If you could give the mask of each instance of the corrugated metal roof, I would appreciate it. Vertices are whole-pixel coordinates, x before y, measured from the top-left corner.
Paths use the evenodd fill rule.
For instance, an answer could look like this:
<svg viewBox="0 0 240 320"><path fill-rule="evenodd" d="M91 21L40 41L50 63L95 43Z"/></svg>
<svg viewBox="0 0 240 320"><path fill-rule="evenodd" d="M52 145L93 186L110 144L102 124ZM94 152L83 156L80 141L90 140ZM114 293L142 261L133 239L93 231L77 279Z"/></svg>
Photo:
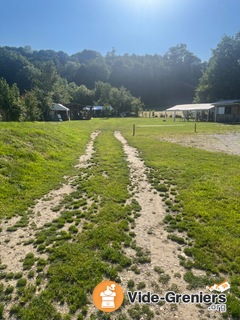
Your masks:
<svg viewBox="0 0 240 320"><path fill-rule="evenodd" d="M214 105L220 106L229 105L240 104L240 100L239 99L235 100L237 99L233 100L222 100L212 103Z"/></svg>
<svg viewBox="0 0 240 320"><path fill-rule="evenodd" d="M173 107L166 109L168 111L189 111L204 110L208 110L214 108L214 105L209 103L205 104L190 104L176 105Z"/></svg>

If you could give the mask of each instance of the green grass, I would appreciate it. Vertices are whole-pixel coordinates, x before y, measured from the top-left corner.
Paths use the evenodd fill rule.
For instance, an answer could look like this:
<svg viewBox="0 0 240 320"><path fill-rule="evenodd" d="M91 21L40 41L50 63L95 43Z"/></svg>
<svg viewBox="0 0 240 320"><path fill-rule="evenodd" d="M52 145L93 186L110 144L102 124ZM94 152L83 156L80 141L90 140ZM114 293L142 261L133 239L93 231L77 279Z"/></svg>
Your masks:
<svg viewBox="0 0 240 320"><path fill-rule="evenodd" d="M231 294L228 294L228 312L235 319L239 319L240 279L240 226L240 206L239 157L218 153L214 153L160 141L165 136L194 136L194 123L164 122L160 119L96 119L89 121L62 123L0 123L0 218L21 214L22 218L9 232L28 225L28 208L34 201L63 181L63 176L67 174L79 174L74 184L78 190L65 198L55 210L62 209L60 216L37 232L35 239L29 239L39 253L48 253L49 260L37 259L31 254L27 254L23 262L23 268L28 272L18 279L18 294L21 298L21 303L16 303L11 312L21 319L64 319L53 306L52 302L67 303L71 314L77 313L79 318L84 317L89 296L94 286L105 277L119 282L119 271L128 268L139 275L139 264L151 262L148 253L135 245L134 238L134 219L138 217L141 208L135 200L126 207L125 202L128 198L129 171L121 145L113 136L113 130L120 130L130 144L138 149L148 168L149 180L163 198L168 214L164 220L170 239L183 246L187 259L180 259L182 265L186 267L185 279L191 288L198 288L202 283L213 284L213 275L226 278L231 284ZM102 132L95 142L96 153L91 161L93 166L89 169L76 170L72 167L83 152L92 132L100 128ZM208 123L197 123L197 134L204 135L210 133L240 132L240 126L233 126ZM32 279L37 272L36 287L47 281L47 286L40 295L36 295L34 287L29 287L27 277ZM203 269L207 274L203 281L193 275L191 268ZM125 255L124 248L130 246L137 251L133 261ZM133 308L128 315L147 314L148 310ZM15 275L2 273L2 277L10 281ZM161 270L155 269L160 275L159 282L167 282L166 278L162 277ZM132 136L132 124L136 123L136 135ZM70 224L66 231L62 229L66 223ZM88 205L86 199L90 199L93 203Z"/></svg>
<svg viewBox="0 0 240 320"><path fill-rule="evenodd" d="M64 175L68 174L73 171L72 165L76 162L78 157L84 152L84 148L92 131L91 124L74 122L70 123L0 123L0 218L5 217L10 217L17 214L23 214L24 212L33 201L33 199L38 198L51 189L57 186L62 180Z"/></svg>

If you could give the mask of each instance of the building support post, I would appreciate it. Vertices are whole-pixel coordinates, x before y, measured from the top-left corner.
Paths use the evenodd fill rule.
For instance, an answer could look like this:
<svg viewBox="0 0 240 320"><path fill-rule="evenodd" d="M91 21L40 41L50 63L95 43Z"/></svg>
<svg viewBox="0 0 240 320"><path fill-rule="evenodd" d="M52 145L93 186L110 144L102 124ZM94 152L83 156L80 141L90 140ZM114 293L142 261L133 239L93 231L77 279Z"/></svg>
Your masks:
<svg viewBox="0 0 240 320"><path fill-rule="evenodd" d="M176 111L174 111L174 116L173 117L175 123L176 120Z"/></svg>
<svg viewBox="0 0 240 320"><path fill-rule="evenodd" d="M197 115L198 111L196 109L195 111L195 123L197 120Z"/></svg>

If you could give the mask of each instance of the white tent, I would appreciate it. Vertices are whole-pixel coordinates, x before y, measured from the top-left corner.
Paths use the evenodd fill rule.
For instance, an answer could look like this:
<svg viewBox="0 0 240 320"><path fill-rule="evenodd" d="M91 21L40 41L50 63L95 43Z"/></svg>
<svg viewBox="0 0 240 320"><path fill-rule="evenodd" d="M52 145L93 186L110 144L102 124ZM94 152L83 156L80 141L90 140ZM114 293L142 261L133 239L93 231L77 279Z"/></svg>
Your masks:
<svg viewBox="0 0 240 320"><path fill-rule="evenodd" d="M198 112L200 112L207 111L208 113L207 120L208 122L209 112L209 111L215 107L213 104L208 103L204 103L200 104L188 104L176 105L173 107L166 109L166 111L170 111L174 112L174 116L173 117L175 122L176 112L181 111L183 112L184 119L188 118L187 117L187 113L190 112L194 112L195 114L195 120L196 122Z"/></svg>
<svg viewBox="0 0 240 320"><path fill-rule="evenodd" d="M50 108L50 110L55 111L64 111L69 112L69 108L66 107L61 104L57 103L54 103Z"/></svg>
<svg viewBox="0 0 240 320"><path fill-rule="evenodd" d="M166 109L168 111L194 111L209 110L215 107L213 106L215 105L208 103L204 103L206 104L188 104L176 105L173 107Z"/></svg>
<svg viewBox="0 0 240 320"><path fill-rule="evenodd" d="M49 116L51 120L56 121L70 120L69 109L61 104L57 103L55 103L50 106Z"/></svg>

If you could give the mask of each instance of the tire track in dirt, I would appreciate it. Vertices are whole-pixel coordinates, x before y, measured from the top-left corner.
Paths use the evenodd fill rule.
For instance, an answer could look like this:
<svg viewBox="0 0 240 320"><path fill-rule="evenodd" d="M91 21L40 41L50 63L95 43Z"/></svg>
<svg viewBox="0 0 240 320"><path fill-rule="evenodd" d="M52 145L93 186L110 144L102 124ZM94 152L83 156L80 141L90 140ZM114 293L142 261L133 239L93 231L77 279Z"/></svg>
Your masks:
<svg viewBox="0 0 240 320"><path fill-rule="evenodd" d="M165 215L165 209L161 198L158 192L150 184L146 175L147 169L143 161L139 156L138 150L130 146L120 132L114 132L115 137L121 142L129 164L131 185L135 187L133 198L135 198L141 206L141 216L136 219L136 225L134 229L137 246L149 251L151 263L140 266L141 272L138 276L132 272L124 272L121 274L123 286L127 287L127 280L134 279L135 283L144 281L147 287L142 290L145 292L150 290L153 294L158 288L160 293L166 293L171 288L173 292L177 289L179 293L192 293L186 289L187 283L183 280L183 276L186 271L179 263L178 254L179 245L167 239L168 234L164 229L162 221ZM155 305L151 305L151 307L159 317L155 315L154 319L168 320L171 319L182 319L186 320L201 319L204 315L213 319L221 319L218 314L210 313L205 306L203 310L198 308L194 304L178 304L176 308L167 303L161 306ZM159 275L154 271L154 267L159 267L165 271L171 278L167 286L162 284L158 281ZM133 254L131 248L125 252L130 256ZM184 255L182 251L180 255ZM198 290L193 293L198 293Z"/></svg>

